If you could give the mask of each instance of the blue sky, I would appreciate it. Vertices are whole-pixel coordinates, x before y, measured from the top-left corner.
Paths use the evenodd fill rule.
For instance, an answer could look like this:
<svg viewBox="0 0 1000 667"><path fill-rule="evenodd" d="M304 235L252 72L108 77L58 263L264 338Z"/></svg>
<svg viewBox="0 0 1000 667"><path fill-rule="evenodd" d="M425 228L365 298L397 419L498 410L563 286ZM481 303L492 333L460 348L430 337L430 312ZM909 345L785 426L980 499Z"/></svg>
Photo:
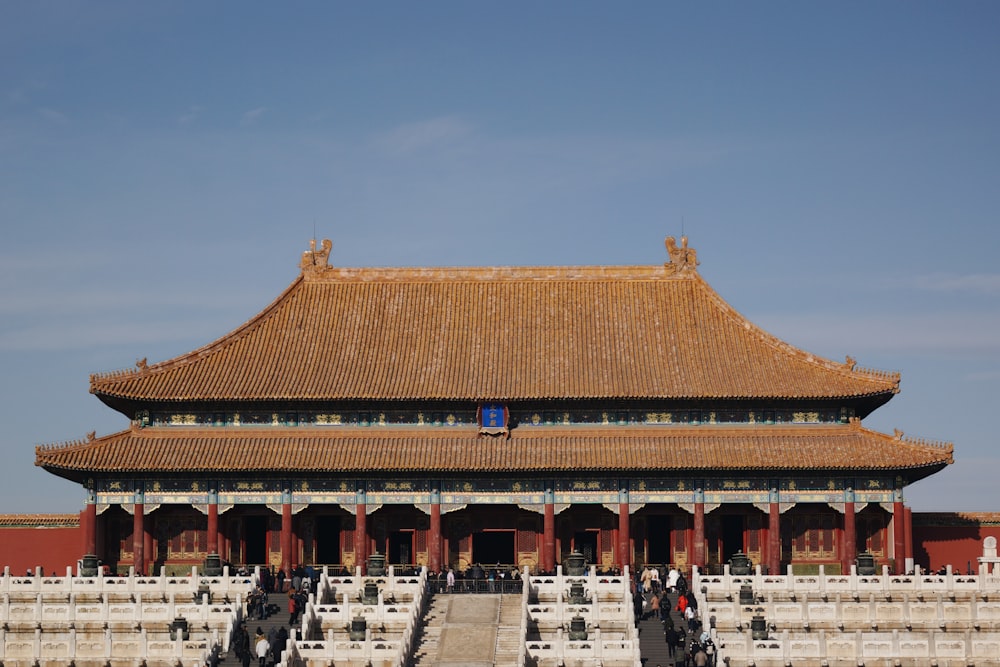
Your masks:
<svg viewBox="0 0 1000 667"><path fill-rule="evenodd" d="M333 239L332 263L353 266L440 265L655 264L666 261L663 237L687 233L711 285L749 319L800 348L831 358L902 373L902 392L864 422L870 428L955 443L955 465L905 492L913 510L1000 510L1000 461L994 426L1000 383L1000 40L1000 4L993 2L494 2L266 3L0 2L0 317L0 512L76 512L83 504L81 488L34 467L34 447L117 431L128 423L88 393L88 374L171 358L218 338L258 312L296 278L298 258L313 235Z"/></svg>

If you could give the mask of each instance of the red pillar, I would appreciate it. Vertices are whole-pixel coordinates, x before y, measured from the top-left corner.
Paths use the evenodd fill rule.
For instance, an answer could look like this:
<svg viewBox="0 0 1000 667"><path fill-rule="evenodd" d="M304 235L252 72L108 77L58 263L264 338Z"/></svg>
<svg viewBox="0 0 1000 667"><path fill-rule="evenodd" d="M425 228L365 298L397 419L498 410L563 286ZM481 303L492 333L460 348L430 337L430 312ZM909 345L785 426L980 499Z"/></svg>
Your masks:
<svg viewBox="0 0 1000 667"><path fill-rule="evenodd" d="M368 541L366 519L366 505L363 501L356 504L355 551L355 562L357 566L366 567Z"/></svg>
<svg viewBox="0 0 1000 667"><path fill-rule="evenodd" d="M438 489L433 489L431 494L430 513L430 523L428 537L428 570L431 572L442 572L441 529L441 518L440 495Z"/></svg>
<svg viewBox="0 0 1000 667"><path fill-rule="evenodd" d="M905 509L902 500L897 499L893 503L893 517L892 521L893 529L893 550L894 566L893 573L898 575L903 574L905 567Z"/></svg>
<svg viewBox="0 0 1000 667"><path fill-rule="evenodd" d="M856 534L856 517L855 504L852 500L845 503L845 508L843 520L843 543L842 566L842 571L845 575L850 572L851 565L854 564L857 555Z"/></svg>
<svg viewBox="0 0 1000 667"><path fill-rule="evenodd" d="M143 537L144 545L144 568L151 574L157 574L151 571L151 564L152 560L151 556L157 552L154 546L154 533L155 515L151 515L150 520L144 520L144 533Z"/></svg>
<svg viewBox="0 0 1000 667"><path fill-rule="evenodd" d="M541 567L545 572L554 571L556 558L556 545L554 503L554 494L550 488L545 494L545 499L543 525L543 533L541 561Z"/></svg>
<svg viewBox="0 0 1000 667"><path fill-rule="evenodd" d="M216 494L209 494L207 522L207 543L206 547L209 552L221 553L218 549L219 540L218 521L218 503Z"/></svg>
<svg viewBox="0 0 1000 667"><path fill-rule="evenodd" d="M96 540L97 526L96 504L89 499L81 514L81 525L83 541L83 554L88 554L99 555L96 550L97 538Z"/></svg>
<svg viewBox="0 0 1000 667"><path fill-rule="evenodd" d="M767 561L768 573L772 575L779 575L781 572L781 548L780 525L780 507L775 497L769 502L767 544Z"/></svg>
<svg viewBox="0 0 1000 667"><path fill-rule="evenodd" d="M228 555L228 549L226 548L227 542L225 534L226 532L225 520L223 520L223 524L219 524L222 526L218 532L216 545L217 553L221 555L223 561L227 561L226 555Z"/></svg>
<svg viewBox="0 0 1000 667"><path fill-rule="evenodd" d="M146 574L145 563L145 541L144 518L144 504L141 502L134 503L133 524L133 561L136 574L143 576Z"/></svg>
<svg viewBox="0 0 1000 667"><path fill-rule="evenodd" d="M290 579L292 568L292 513L290 500L286 497L282 504L282 515L280 540L281 558L281 568L285 573L286 579Z"/></svg>
<svg viewBox="0 0 1000 667"><path fill-rule="evenodd" d="M631 566L630 511L630 507L628 502L620 502L619 507L618 540L619 562L622 569Z"/></svg>
<svg viewBox="0 0 1000 667"><path fill-rule="evenodd" d="M912 512L911 508L907 507L905 509L905 554L907 558L913 558L912 531Z"/></svg>
<svg viewBox="0 0 1000 667"><path fill-rule="evenodd" d="M705 548L705 524L704 497L703 493L699 490L696 495L696 500L694 504L694 513L692 565L696 565L703 569L705 566L706 557Z"/></svg>

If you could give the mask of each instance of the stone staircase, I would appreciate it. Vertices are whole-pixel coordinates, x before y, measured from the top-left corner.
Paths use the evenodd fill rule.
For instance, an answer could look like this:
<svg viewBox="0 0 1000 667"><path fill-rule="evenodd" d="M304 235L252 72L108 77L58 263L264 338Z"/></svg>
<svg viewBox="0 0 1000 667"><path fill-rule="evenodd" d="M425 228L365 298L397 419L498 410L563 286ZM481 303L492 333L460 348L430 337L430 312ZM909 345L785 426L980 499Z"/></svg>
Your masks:
<svg viewBox="0 0 1000 667"><path fill-rule="evenodd" d="M421 618L415 641L416 645L407 667L430 667L436 664L437 660L441 634L444 627L450 601L450 596L438 594L431 597L427 609Z"/></svg>
<svg viewBox="0 0 1000 667"><path fill-rule="evenodd" d="M684 642L684 646L676 648L675 658L670 658L668 648L665 641L665 628L663 622L651 615L639 621L640 643L641 656L645 667L655 667L659 665L663 667L673 667L684 664L686 652L684 647L689 643L689 637ZM668 597L670 601L670 617L673 621L676 628L686 630L686 624L682 614L675 609L678 597L677 593L670 593Z"/></svg>
<svg viewBox="0 0 1000 667"><path fill-rule="evenodd" d="M512 667L517 665L521 639L521 594L504 595L494 594L472 595L463 594L459 595L437 594L432 597L417 634L415 651L407 667Z"/></svg>
<svg viewBox="0 0 1000 667"><path fill-rule="evenodd" d="M498 667L516 666L521 648L522 633L521 622L521 609L522 595L518 594L501 595L494 663Z"/></svg>
<svg viewBox="0 0 1000 667"><path fill-rule="evenodd" d="M299 626L288 627L289 614L287 608L287 599L282 593L273 593L269 595L272 612L264 619L245 620L246 627L249 634L252 651L256 631L258 626L267 637L272 628L276 630L283 627L288 631L298 631ZM230 646L228 651L224 651L220 656L219 667L233 667L243 665ZM250 664L256 665L258 660L254 656ZM281 609L281 602L286 602L286 607Z"/></svg>

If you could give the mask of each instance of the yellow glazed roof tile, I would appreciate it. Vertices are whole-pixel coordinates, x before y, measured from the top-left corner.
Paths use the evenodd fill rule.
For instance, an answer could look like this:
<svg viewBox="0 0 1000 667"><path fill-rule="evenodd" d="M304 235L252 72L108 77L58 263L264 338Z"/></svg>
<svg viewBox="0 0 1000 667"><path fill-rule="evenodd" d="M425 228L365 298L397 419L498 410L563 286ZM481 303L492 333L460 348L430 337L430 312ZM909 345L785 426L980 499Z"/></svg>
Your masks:
<svg viewBox="0 0 1000 667"><path fill-rule="evenodd" d="M302 274L267 308L235 331L204 347L170 360L132 370L93 375L90 390L106 400L144 401L389 400L702 399L815 399L887 396L898 391L899 376L820 358L794 347L759 329L723 301L689 264L628 267L501 267L434 269L331 268L323 262L303 264Z"/></svg>
<svg viewBox="0 0 1000 667"><path fill-rule="evenodd" d="M476 427L242 427L236 428L180 427L135 428L97 439L36 448L36 465L69 478L90 471L117 472L260 472L366 473L376 469L388 474L397 471L482 473L585 470L590 471L663 472L689 470L769 471L938 469L952 462L953 445L910 440L879 433L854 425L631 426L549 427L518 427L508 437L479 436Z"/></svg>

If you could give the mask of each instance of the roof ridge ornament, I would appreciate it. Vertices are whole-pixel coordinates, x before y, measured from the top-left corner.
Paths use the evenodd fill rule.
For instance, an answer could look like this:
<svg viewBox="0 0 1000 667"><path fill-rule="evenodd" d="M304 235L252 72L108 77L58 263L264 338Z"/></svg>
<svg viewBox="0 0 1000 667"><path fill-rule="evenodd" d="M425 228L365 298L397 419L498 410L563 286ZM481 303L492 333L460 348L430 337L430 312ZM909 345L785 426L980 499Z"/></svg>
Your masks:
<svg viewBox="0 0 1000 667"><path fill-rule="evenodd" d="M302 253L300 265L303 275L308 274L317 274L329 268L328 260L332 247L332 241L324 238L321 242L321 248L317 250L316 238L310 239L310 249Z"/></svg>
<svg viewBox="0 0 1000 667"><path fill-rule="evenodd" d="M669 259L669 264L673 265L677 271L682 272L695 271L699 263L696 250L688 247L688 238L685 236L680 236L681 244L679 248L676 243L675 237L669 235L665 240L665 244Z"/></svg>

